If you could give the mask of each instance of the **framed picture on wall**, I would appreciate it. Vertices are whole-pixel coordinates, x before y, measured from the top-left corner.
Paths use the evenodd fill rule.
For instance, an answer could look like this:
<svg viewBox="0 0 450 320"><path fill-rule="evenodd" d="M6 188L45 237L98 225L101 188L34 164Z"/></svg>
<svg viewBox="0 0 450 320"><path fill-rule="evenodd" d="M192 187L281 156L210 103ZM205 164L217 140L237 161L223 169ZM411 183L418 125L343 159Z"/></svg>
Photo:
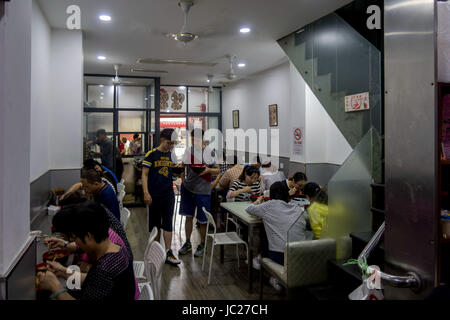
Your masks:
<svg viewBox="0 0 450 320"><path fill-rule="evenodd" d="M239 110L235 110L232 112L233 122L233 128L239 128Z"/></svg>
<svg viewBox="0 0 450 320"><path fill-rule="evenodd" d="M278 108L277 104L275 104L269 106L269 124L271 127L278 126Z"/></svg>

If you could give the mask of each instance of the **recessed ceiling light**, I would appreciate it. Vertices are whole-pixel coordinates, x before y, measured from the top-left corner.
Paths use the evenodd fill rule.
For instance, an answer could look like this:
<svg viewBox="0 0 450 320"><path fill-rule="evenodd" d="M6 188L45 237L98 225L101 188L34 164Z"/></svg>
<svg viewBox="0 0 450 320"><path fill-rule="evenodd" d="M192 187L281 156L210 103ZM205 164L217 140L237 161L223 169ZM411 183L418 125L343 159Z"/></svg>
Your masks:
<svg viewBox="0 0 450 320"><path fill-rule="evenodd" d="M111 16L107 15L101 15L100 14L99 19L103 21L108 22L112 20Z"/></svg>
<svg viewBox="0 0 450 320"><path fill-rule="evenodd" d="M238 66L239 68L243 68L247 66L246 65L245 63L239 63Z"/></svg>
<svg viewBox="0 0 450 320"><path fill-rule="evenodd" d="M97 59L100 60L106 60L106 57L104 56L98 56Z"/></svg>
<svg viewBox="0 0 450 320"><path fill-rule="evenodd" d="M240 30L240 32L246 34L244 33L248 33L252 30L250 28L246 27L242 27Z"/></svg>

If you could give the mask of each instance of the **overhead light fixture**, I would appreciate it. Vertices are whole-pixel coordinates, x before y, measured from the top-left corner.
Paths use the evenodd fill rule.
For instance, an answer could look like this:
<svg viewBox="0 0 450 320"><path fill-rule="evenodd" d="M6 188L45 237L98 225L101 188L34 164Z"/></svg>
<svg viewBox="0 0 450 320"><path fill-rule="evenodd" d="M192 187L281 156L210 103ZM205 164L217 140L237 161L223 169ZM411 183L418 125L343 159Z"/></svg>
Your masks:
<svg viewBox="0 0 450 320"><path fill-rule="evenodd" d="M187 88L184 86L180 86L179 88L180 90L184 90Z"/></svg>
<svg viewBox="0 0 450 320"><path fill-rule="evenodd" d="M101 61L106 60L106 57L104 56L98 56L97 59L99 60L103 60Z"/></svg>
<svg viewBox="0 0 450 320"><path fill-rule="evenodd" d="M212 81L209 79L207 79L207 83L210 83Z"/></svg>
<svg viewBox="0 0 450 320"><path fill-rule="evenodd" d="M101 15L100 14L99 19L103 21L108 22L112 20L111 16L107 15Z"/></svg>
<svg viewBox="0 0 450 320"><path fill-rule="evenodd" d="M105 86L103 85L99 85L100 88L103 88Z"/></svg>
<svg viewBox="0 0 450 320"><path fill-rule="evenodd" d="M247 66L246 65L245 63L239 63L238 66L239 68L243 68Z"/></svg>
<svg viewBox="0 0 450 320"><path fill-rule="evenodd" d="M242 27L240 30L241 33L245 34L250 32L252 30L250 28L246 27Z"/></svg>

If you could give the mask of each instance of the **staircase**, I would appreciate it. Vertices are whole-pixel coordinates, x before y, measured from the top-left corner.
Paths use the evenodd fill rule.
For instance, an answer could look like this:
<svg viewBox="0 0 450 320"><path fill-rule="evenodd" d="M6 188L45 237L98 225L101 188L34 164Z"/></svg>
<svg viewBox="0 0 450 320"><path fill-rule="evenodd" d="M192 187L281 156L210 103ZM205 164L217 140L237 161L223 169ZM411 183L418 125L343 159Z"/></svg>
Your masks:
<svg viewBox="0 0 450 320"><path fill-rule="evenodd" d="M353 28L336 13L332 13L306 26L300 30L278 41L280 45L335 123L353 149L372 126L381 132L381 101L382 97L381 68L381 52ZM371 111L345 113L345 96L356 94L369 91L370 97Z"/></svg>

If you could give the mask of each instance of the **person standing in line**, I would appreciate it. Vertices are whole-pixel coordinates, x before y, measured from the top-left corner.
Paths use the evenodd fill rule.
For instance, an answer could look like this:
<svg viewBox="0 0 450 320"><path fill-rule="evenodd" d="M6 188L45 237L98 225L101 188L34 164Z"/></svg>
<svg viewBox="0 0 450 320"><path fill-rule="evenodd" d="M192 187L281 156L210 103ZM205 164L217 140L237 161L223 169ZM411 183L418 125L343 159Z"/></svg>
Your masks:
<svg viewBox="0 0 450 320"><path fill-rule="evenodd" d="M181 196L180 211L180 215L186 216L185 226L186 240L178 254L184 255L192 251L192 246L190 240L193 228L193 218L197 209L196 219L200 225L201 242L198 246L194 255L196 257L202 257L204 253L207 218L203 211L203 207L210 212L211 202L211 182L212 176L220 174L220 168L216 165L206 163L203 154L205 149L204 132L202 129L194 129L191 133L191 142L192 146L190 152L186 151L183 163L188 164L187 169L187 176L182 174ZM203 168L197 168L190 164L199 165L203 164ZM199 160L194 155L201 155Z"/></svg>
<svg viewBox="0 0 450 320"><path fill-rule="evenodd" d="M95 143L100 146L100 153L95 153L96 156L100 156L103 167L104 166L110 170L112 171L113 169L113 144L111 140L112 139L107 138L107 137L105 129L99 129L96 135L97 139Z"/></svg>
<svg viewBox="0 0 450 320"><path fill-rule="evenodd" d="M164 129L160 134L161 143L158 147L148 152L143 162L142 183L145 204L149 206L149 232L156 226L158 229L157 239L160 239L160 233L162 228L164 241L167 252L166 263L173 265L177 265L181 263L174 255L171 247L172 243L173 219L175 199L173 188L173 173L172 168L174 165L171 152L176 142L176 138L173 137L174 129Z"/></svg>

